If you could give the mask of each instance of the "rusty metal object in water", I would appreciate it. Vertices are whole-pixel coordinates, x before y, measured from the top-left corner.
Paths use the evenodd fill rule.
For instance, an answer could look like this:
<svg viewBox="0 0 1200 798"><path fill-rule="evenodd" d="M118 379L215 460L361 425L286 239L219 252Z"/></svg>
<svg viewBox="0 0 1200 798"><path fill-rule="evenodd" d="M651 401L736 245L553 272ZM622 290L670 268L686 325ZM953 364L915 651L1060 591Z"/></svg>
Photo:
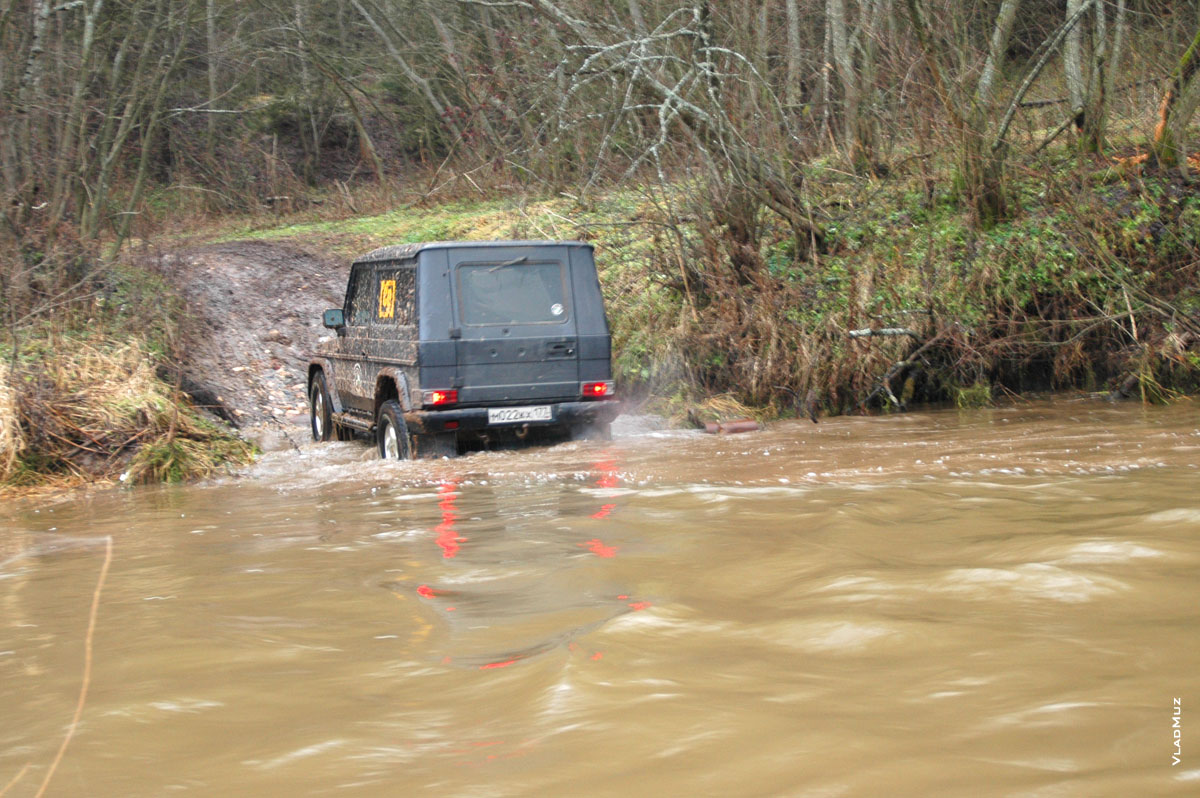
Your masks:
<svg viewBox="0 0 1200 798"><path fill-rule="evenodd" d="M731 434L755 431L761 428L759 423L752 419L738 419L719 423L709 422L705 423L705 432L709 434Z"/></svg>

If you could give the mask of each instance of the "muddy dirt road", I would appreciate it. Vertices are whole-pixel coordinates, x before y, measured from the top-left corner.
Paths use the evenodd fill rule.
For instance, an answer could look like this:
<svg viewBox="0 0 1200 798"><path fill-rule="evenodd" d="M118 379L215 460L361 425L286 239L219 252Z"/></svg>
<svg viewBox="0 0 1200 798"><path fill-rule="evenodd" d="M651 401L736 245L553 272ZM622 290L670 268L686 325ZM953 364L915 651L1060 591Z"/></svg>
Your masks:
<svg viewBox="0 0 1200 798"><path fill-rule="evenodd" d="M349 264L295 245L239 240L170 252L161 258L159 270L177 288L186 304L184 386L196 403L229 422L246 438L269 450L300 442L308 435L305 378L308 353L325 330L321 325L322 310L342 305Z"/></svg>

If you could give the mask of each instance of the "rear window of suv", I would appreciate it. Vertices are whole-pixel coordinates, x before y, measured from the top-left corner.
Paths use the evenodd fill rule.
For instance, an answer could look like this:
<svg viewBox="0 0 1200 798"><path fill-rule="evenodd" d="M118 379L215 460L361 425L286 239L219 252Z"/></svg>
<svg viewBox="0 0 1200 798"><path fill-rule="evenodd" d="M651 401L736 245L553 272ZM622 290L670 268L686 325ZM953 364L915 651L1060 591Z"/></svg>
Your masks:
<svg viewBox="0 0 1200 798"><path fill-rule="evenodd" d="M459 312L462 323L466 325L537 324L563 323L568 319L568 303L564 265L560 262L527 262L522 260L463 264L456 269Z"/></svg>

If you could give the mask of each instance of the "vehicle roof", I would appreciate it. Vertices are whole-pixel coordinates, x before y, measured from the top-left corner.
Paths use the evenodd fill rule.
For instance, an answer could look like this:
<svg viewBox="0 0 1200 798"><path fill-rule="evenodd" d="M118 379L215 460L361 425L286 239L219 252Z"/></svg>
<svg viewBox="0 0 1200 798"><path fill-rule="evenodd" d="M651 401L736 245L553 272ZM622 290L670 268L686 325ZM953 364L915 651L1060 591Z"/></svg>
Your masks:
<svg viewBox="0 0 1200 798"><path fill-rule="evenodd" d="M353 263L362 263L400 260L412 258L422 251L437 249L476 248L554 247L579 246L593 248L593 244L575 240L560 241L544 240L514 240L510 241L443 241L412 243L386 246L372 251L356 258Z"/></svg>

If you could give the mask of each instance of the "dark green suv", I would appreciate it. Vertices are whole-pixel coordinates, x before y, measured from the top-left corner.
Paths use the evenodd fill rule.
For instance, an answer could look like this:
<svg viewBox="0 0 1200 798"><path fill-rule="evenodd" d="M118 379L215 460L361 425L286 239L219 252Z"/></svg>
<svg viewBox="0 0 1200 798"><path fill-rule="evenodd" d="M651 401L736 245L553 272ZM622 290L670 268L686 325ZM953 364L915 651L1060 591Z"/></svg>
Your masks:
<svg viewBox="0 0 1200 798"><path fill-rule="evenodd" d="M611 340L590 244L579 242L512 241L508 242L444 242L389 246L364 255L352 264L344 307L324 312L324 325L337 333L320 343L307 370L313 439L351 438L355 431L373 433L382 458L453 456L463 449L532 439L609 438L611 421L617 414L611 366Z"/></svg>

